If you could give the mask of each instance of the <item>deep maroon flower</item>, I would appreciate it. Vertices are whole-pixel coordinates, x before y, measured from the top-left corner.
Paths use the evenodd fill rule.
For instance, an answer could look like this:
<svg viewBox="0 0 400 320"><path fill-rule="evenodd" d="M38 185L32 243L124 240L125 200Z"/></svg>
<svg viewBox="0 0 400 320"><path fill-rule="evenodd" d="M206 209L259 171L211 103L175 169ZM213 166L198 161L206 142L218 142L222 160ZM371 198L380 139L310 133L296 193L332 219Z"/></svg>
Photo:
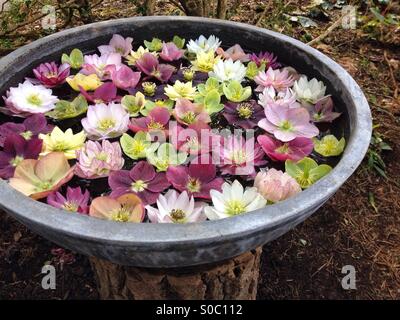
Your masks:
<svg viewBox="0 0 400 320"><path fill-rule="evenodd" d="M140 79L141 73L139 72L134 72L132 69L125 65L122 65L119 70L115 71L112 75L112 80L115 86L118 88L125 90L132 88L135 88L138 83Z"/></svg>
<svg viewBox="0 0 400 320"><path fill-rule="evenodd" d="M55 192L50 194L47 198L47 203L52 206L58 208L64 209L68 211L76 212L84 214L88 214L89 210L88 204L90 195L88 190L82 191L80 187L72 188L68 187L67 189L66 196L64 196L59 192Z"/></svg>
<svg viewBox="0 0 400 320"><path fill-rule="evenodd" d="M111 173L108 179L108 182L112 190L111 197L116 198L128 193L133 193L140 197L144 205L149 205L155 203L160 193L169 187L170 185L164 172L156 173L155 168L146 161L139 161L130 171L126 170L115 171Z"/></svg>
<svg viewBox="0 0 400 320"><path fill-rule="evenodd" d="M186 67L181 67L175 74L174 73L170 79L170 83L174 83L178 80L182 82L185 82L192 81L193 86L196 86L201 83L205 82L208 78L208 74L209 73L196 71L190 68Z"/></svg>
<svg viewBox="0 0 400 320"><path fill-rule="evenodd" d="M21 162L25 159L36 159L38 158L42 148L42 140L37 138L33 138L29 140L25 140L21 135L16 134L12 134L7 137L4 143L4 147L3 151L0 151L0 177L4 179L10 179L14 174L15 169L18 165Z"/></svg>
<svg viewBox="0 0 400 320"><path fill-rule="evenodd" d="M91 94L86 91L81 87L79 86L80 91L82 95L86 98L88 102L97 103L107 103L118 100L117 93L117 87L111 82L107 82L103 84L98 88Z"/></svg>
<svg viewBox="0 0 400 320"><path fill-rule="evenodd" d="M43 114L35 114L25 119L22 123L18 123L8 122L0 125L0 146L3 146L6 138L10 135L15 134L19 134L27 140L37 137L41 133L46 134L52 131L53 126L47 124L47 120Z"/></svg>
<svg viewBox="0 0 400 320"><path fill-rule="evenodd" d="M221 187L225 180L216 177L216 168L215 164L212 164L212 158L207 154L205 154L195 159L194 159L188 167L184 166L170 166L167 170L166 174L168 181L172 184L174 188L182 192L187 191L190 197L192 194L195 198L210 199L210 190L214 190L221 191Z"/></svg>
<svg viewBox="0 0 400 320"><path fill-rule="evenodd" d="M165 64L160 64L157 58L153 54L149 53L145 53L140 59L136 61L137 68L151 78L152 76L162 82L167 82L171 77L175 69L173 66Z"/></svg>
<svg viewBox="0 0 400 320"><path fill-rule="evenodd" d="M52 88L65 82L67 77L70 75L70 65L66 63L62 64L59 67L54 61L49 63L45 63L41 64L36 68L32 70L37 80L47 88Z"/></svg>
<svg viewBox="0 0 400 320"><path fill-rule="evenodd" d="M331 122L337 118L341 115L341 113L335 112L333 111L333 107L334 107L332 98L329 96L325 97L324 97L317 101L315 105L310 108L311 120L311 121L316 122Z"/></svg>
<svg viewBox="0 0 400 320"><path fill-rule="evenodd" d="M264 108L258 104L255 100L253 100L242 102L240 103L226 102L223 114L227 121L230 123L245 129L251 129L257 126L258 122L264 117Z"/></svg>
<svg viewBox="0 0 400 320"><path fill-rule="evenodd" d="M168 125L170 118L170 114L167 108L163 107L156 107L152 109L147 117L135 118L132 119L129 127L133 132L146 131L144 132L153 131L164 131L164 132L168 130Z"/></svg>
<svg viewBox="0 0 400 320"><path fill-rule="evenodd" d="M184 54L184 50L178 48L173 42L168 42L170 43L163 43L162 48L162 50L159 55L165 61L171 62L174 61L178 60L182 58Z"/></svg>
<svg viewBox="0 0 400 320"><path fill-rule="evenodd" d="M277 62L277 58L273 53L267 52L259 52L258 54L254 53L250 55L250 60L256 63L257 67L260 67L264 62L265 66L265 70L266 70L271 67L273 69L275 69L281 67L281 64Z"/></svg>

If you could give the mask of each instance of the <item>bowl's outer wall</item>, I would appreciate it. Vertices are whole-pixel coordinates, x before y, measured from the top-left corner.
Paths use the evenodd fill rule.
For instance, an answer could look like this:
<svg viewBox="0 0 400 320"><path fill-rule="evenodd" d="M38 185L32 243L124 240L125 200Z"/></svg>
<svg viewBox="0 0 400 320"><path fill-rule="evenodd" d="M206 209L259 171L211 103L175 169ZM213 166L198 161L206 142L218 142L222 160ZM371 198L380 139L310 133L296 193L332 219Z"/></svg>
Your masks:
<svg viewBox="0 0 400 320"><path fill-rule="evenodd" d="M43 38L17 50L0 61L0 93L22 81L38 63L52 60L58 61L62 53L67 53L76 47L86 52L91 51L99 45L107 43L114 33L134 37L134 45L142 44L144 40L158 37L168 42L175 34L187 39L196 39L200 34L209 35L214 34L227 46L239 43L248 51L271 51L278 55L280 61L311 77L315 77L327 83L327 91L333 95L336 106L343 112L340 125L335 129L335 133L346 136L347 146L342 158L332 172L305 191L286 201L243 215L223 220L183 225L149 224L124 224L78 215L67 214L63 211L30 199L9 187L5 181L0 181L0 206L6 211L35 232L62 246L81 253L106 259L119 264L148 267L177 267L210 263L233 257L275 239L306 219L335 193L361 162L368 147L371 135L371 115L366 99L358 86L343 68L316 50L292 38L266 30L238 23L210 19L182 17L143 17L101 22L68 30Z"/></svg>

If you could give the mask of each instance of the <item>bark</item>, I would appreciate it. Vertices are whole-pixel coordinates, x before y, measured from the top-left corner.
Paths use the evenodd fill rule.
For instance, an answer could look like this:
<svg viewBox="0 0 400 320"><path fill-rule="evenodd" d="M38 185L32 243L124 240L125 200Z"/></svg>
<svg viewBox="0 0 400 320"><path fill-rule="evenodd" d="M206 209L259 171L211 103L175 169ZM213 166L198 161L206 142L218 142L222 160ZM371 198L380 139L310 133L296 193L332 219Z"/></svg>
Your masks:
<svg viewBox="0 0 400 320"><path fill-rule="evenodd" d="M240 299L252 300L256 298L260 265L261 247L224 262L197 267L189 267L178 269L151 269L121 266L96 258L90 258L91 263L97 279L100 299L108 299L140 300L147 299L155 300L166 299L182 299L186 300L195 299L205 300Z"/></svg>
<svg viewBox="0 0 400 320"><path fill-rule="evenodd" d="M227 6L227 0L218 0L217 9L217 18L221 19L225 19L226 18Z"/></svg>
<svg viewBox="0 0 400 320"><path fill-rule="evenodd" d="M154 15L155 9L155 4L156 0L145 0L145 1L144 5L146 10L146 15L149 16Z"/></svg>

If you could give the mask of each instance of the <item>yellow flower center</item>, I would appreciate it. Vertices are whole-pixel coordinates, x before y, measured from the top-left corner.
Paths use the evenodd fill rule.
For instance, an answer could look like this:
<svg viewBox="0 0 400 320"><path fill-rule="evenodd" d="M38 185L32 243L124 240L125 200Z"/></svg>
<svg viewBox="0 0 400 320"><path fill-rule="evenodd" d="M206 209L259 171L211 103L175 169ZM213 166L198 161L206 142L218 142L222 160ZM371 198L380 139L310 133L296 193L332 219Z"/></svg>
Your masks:
<svg viewBox="0 0 400 320"><path fill-rule="evenodd" d="M38 94L32 94L27 97L27 99L28 103L36 106L41 106L42 104L42 100L40 98Z"/></svg>
<svg viewBox="0 0 400 320"><path fill-rule="evenodd" d="M30 140L33 134L31 131L27 131L20 133L21 136L25 138L25 140Z"/></svg>
<svg viewBox="0 0 400 320"><path fill-rule="evenodd" d="M145 95L149 96L153 96L155 93L156 88L156 84L152 82L143 82L142 85L143 90L145 94Z"/></svg>
<svg viewBox="0 0 400 320"><path fill-rule="evenodd" d="M71 212L77 212L78 210L78 205L74 202L65 202L63 206L63 210L64 209Z"/></svg>
<svg viewBox="0 0 400 320"><path fill-rule="evenodd" d="M189 178L186 188L192 193L195 193L200 191L201 189L201 182L197 179L193 178Z"/></svg>
<svg viewBox="0 0 400 320"><path fill-rule="evenodd" d="M103 119L99 121L98 125L98 129L102 131L106 131L114 127L115 125L115 120L113 119Z"/></svg>
<svg viewBox="0 0 400 320"><path fill-rule="evenodd" d="M186 215L184 211L180 209L172 209L170 213L171 218L176 222L183 222L183 221L186 217Z"/></svg>
<svg viewBox="0 0 400 320"><path fill-rule="evenodd" d="M140 192L144 191L147 187L147 183L146 183L142 180L137 180L131 184L131 190L135 192Z"/></svg>
<svg viewBox="0 0 400 320"><path fill-rule="evenodd" d="M287 143L284 144L275 150L278 153L285 154L289 153L289 147Z"/></svg>
<svg viewBox="0 0 400 320"><path fill-rule="evenodd" d="M106 161L108 158L108 154L104 152L100 152L100 153L96 155L96 159L102 161Z"/></svg>
<svg viewBox="0 0 400 320"><path fill-rule="evenodd" d="M194 112L190 111L187 112L183 115L182 120L186 123L191 124L196 120L196 116Z"/></svg>
<svg viewBox="0 0 400 320"><path fill-rule="evenodd" d="M237 112L239 117L245 119L249 119L253 114L253 109L251 104L249 103L241 103L237 108Z"/></svg>
<svg viewBox="0 0 400 320"><path fill-rule="evenodd" d="M159 130L160 130L164 129L164 125L160 123L153 120L151 120L151 121L148 125L148 129Z"/></svg>
<svg viewBox="0 0 400 320"><path fill-rule="evenodd" d="M235 215L240 214L246 212L246 208L244 204L241 201L237 200L231 200L225 204L225 212L230 215Z"/></svg>
<svg viewBox="0 0 400 320"><path fill-rule="evenodd" d="M128 222L130 217L132 208L130 206L124 205L122 207L113 211L111 215L111 220L119 222Z"/></svg>
<svg viewBox="0 0 400 320"><path fill-rule="evenodd" d="M184 69L183 72L183 76L186 81L192 81L194 77L195 71L191 69Z"/></svg>
<svg viewBox="0 0 400 320"><path fill-rule="evenodd" d="M231 153L231 159L233 163L233 164L237 164L240 165L246 162L246 155L245 151L240 149L241 150L236 150Z"/></svg>
<svg viewBox="0 0 400 320"><path fill-rule="evenodd" d="M287 120L282 121L279 125L280 129L282 129L284 131L291 131L293 129L292 124Z"/></svg>

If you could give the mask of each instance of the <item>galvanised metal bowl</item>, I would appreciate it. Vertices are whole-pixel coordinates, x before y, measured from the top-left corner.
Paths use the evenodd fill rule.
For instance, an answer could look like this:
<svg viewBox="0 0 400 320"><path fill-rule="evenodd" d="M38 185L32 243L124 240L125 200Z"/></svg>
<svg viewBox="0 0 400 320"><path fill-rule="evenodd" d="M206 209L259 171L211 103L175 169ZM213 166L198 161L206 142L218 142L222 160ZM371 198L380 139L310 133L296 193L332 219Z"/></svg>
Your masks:
<svg viewBox="0 0 400 320"><path fill-rule="evenodd" d="M91 24L63 31L40 39L13 52L0 60L0 93L22 81L32 68L45 61L58 60L63 52L69 52L76 47L84 51L91 51L99 45L108 43L114 33L134 37L134 45L139 45L146 39L157 37L166 41L177 35L187 39L195 39L202 34L207 36L213 34L220 38L224 45L240 44L248 51L271 51L278 55L280 61L295 68L300 72L323 81L332 95L336 106L342 113L338 127L333 129L339 136L344 135L347 143L343 156L332 172L301 193L281 203L274 204L253 212L226 219L193 224L136 224L112 222L66 212L31 199L14 190L4 181L0 181L0 207L33 231L61 246L86 255L99 257L123 265L150 267L176 267L205 264L227 259L264 244L282 235L311 215L333 195L355 170L362 160L368 148L372 131L370 108L358 85L342 67L318 51L292 38L267 30L240 23L193 17L136 17Z"/></svg>

